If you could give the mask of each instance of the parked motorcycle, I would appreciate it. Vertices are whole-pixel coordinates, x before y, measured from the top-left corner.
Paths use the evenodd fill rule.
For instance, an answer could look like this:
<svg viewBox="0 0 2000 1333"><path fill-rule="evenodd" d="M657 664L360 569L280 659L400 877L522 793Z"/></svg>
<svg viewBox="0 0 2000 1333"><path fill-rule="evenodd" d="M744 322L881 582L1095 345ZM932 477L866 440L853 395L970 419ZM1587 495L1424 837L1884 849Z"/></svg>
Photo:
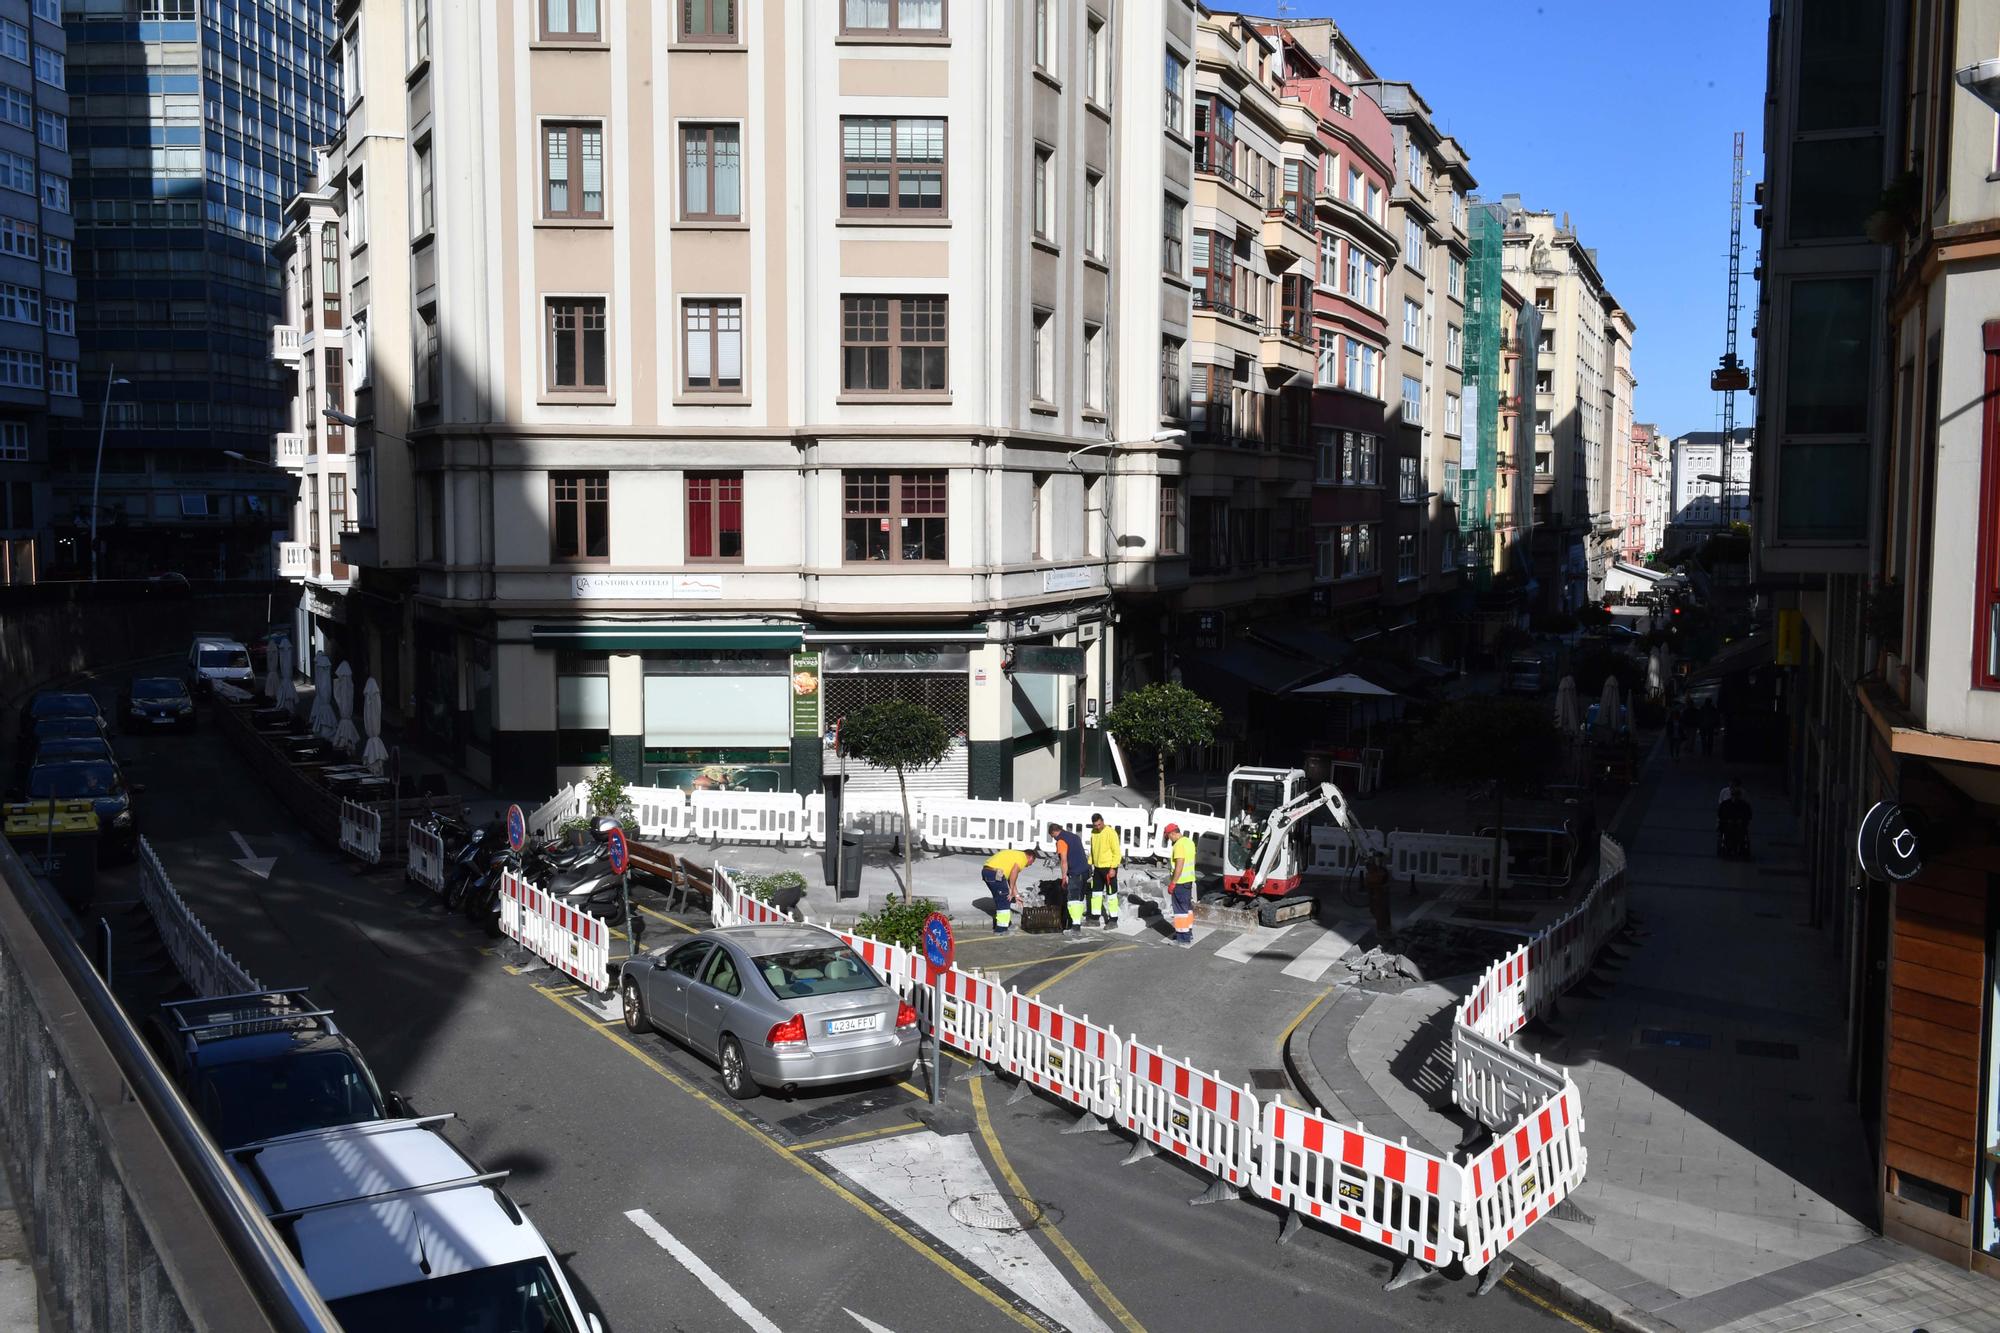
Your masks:
<svg viewBox="0 0 2000 1333"><path fill-rule="evenodd" d="M465 842L449 860L444 878L441 896L447 910L461 909L467 891L485 867L487 850L490 843L495 841L486 827L471 829Z"/></svg>
<svg viewBox="0 0 2000 1333"><path fill-rule="evenodd" d="M518 874L521 866L520 857L503 844L489 853L478 876L469 887L464 897L462 911L467 920L481 925L490 939L501 935L501 891L505 874L510 871Z"/></svg>

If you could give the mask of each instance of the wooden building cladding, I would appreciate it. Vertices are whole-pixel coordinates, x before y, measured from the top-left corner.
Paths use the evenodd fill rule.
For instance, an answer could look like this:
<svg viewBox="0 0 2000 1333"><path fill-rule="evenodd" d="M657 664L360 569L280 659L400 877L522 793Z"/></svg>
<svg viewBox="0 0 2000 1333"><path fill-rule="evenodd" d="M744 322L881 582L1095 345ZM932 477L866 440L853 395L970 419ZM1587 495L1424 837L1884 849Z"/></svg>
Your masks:
<svg viewBox="0 0 2000 1333"><path fill-rule="evenodd" d="M1895 888L1888 963L1888 1020L1885 1041L1886 1080L1882 1125L1884 1232L1963 1266L1971 1249L1979 1160L1982 1050L1989 922L2000 894L2000 848L1966 847L1928 855L1921 873Z"/></svg>

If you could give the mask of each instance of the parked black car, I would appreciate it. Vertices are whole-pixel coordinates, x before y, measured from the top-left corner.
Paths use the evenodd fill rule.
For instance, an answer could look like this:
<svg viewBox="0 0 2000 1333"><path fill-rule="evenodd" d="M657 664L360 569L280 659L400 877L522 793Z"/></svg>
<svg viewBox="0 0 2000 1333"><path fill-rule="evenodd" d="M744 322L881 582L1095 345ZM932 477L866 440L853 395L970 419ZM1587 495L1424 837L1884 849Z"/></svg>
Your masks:
<svg viewBox="0 0 2000 1333"><path fill-rule="evenodd" d="M102 711L94 697L82 691L44 691L34 695L23 709L21 716L21 733L24 739L35 734L35 725L45 719L60 718L93 718L101 725L104 721Z"/></svg>
<svg viewBox="0 0 2000 1333"><path fill-rule="evenodd" d="M146 1023L146 1037L220 1147L226 1150L279 1136L405 1115L408 1111L398 1093L383 1094L356 1045L336 1027L330 1010L315 1008L301 988L167 1002Z"/></svg>
<svg viewBox="0 0 2000 1333"><path fill-rule="evenodd" d="M197 724L196 706L183 681L173 677L142 677L133 679L120 693L116 713L121 729L127 734L168 728L184 731L194 730Z"/></svg>

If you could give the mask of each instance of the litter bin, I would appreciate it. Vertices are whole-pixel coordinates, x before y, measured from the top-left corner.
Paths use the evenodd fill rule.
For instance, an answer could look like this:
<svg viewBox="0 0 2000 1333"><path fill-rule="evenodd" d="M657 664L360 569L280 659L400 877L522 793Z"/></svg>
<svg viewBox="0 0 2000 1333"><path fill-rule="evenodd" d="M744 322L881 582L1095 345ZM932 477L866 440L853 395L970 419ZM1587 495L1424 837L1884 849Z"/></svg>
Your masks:
<svg viewBox="0 0 2000 1333"><path fill-rule="evenodd" d="M861 891L864 835L857 832L841 832L839 839L839 861L837 885L837 897L841 899L859 898Z"/></svg>

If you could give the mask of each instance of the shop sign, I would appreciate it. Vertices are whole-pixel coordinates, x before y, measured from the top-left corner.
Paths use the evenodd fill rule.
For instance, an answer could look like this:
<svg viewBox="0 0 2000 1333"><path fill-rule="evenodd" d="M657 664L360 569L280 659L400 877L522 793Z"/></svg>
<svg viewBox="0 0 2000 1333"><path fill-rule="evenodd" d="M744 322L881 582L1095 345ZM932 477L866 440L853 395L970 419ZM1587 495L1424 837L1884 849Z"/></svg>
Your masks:
<svg viewBox="0 0 2000 1333"><path fill-rule="evenodd" d="M302 585L300 605L311 616L336 623L345 623L344 597L329 595L309 585Z"/></svg>
<svg viewBox="0 0 2000 1333"><path fill-rule="evenodd" d="M1080 678L1085 675L1085 649L1078 647L1057 647L1037 645L1025 645L1012 648L1008 666L1013 675L1050 675Z"/></svg>
<svg viewBox="0 0 2000 1333"><path fill-rule="evenodd" d="M1224 646L1226 639L1226 627L1224 619L1219 613L1203 612L1196 614L1193 633L1193 648L1204 650L1217 650Z"/></svg>
<svg viewBox="0 0 2000 1333"><path fill-rule="evenodd" d="M853 649L829 646L824 651L823 670L829 673L951 673L967 671L970 666L970 650L961 645L928 645L897 649Z"/></svg>
<svg viewBox="0 0 2000 1333"><path fill-rule="evenodd" d="M616 573L570 575L570 594L573 600L625 599L717 600L723 595L722 575Z"/></svg>
<svg viewBox="0 0 2000 1333"><path fill-rule="evenodd" d="M1043 570L1043 589L1045 593L1051 593L1084 589L1097 585L1097 569L1093 566L1073 566L1062 568Z"/></svg>
<svg viewBox="0 0 2000 1333"><path fill-rule="evenodd" d="M791 656L792 729L794 737L818 737L821 731L821 654L817 652L800 652Z"/></svg>

